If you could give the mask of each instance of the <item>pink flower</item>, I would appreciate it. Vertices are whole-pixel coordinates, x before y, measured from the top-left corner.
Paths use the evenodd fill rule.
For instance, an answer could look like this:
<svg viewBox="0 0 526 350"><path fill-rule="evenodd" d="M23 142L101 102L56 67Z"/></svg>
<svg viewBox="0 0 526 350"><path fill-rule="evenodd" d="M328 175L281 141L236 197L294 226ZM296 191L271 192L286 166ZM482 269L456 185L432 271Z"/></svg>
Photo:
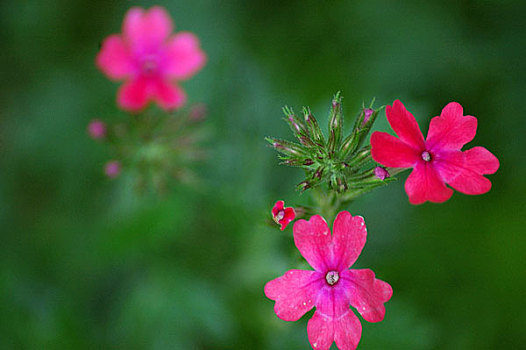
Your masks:
<svg viewBox="0 0 526 350"><path fill-rule="evenodd" d="M103 139L106 135L106 125L103 121L96 119L94 119L89 123L88 128L88 132L91 137L96 140Z"/></svg>
<svg viewBox="0 0 526 350"><path fill-rule="evenodd" d="M282 232L290 222L294 220L296 215L295 210L291 207L284 208L284 201L280 200L281 201L277 201L271 211L273 218L276 223L281 225Z"/></svg>
<svg viewBox="0 0 526 350"><path fill-rule="evenodd" d="M294 241L301 254L315 270L289 270L282 276L267 283L265 287L265 296L276 301L274 309L279 318L286 321L296 321L315 306L317 310L307 324L308 339L313 349L328 350L333 342L342 350L356 349L361 337L361 322L348 306L352 305L368 322L378 322L384 319L385 311L384 303L392 297L392 289L389 284L375 278L375 274L369 269L352 270L347 269L357 260L365 244L367 233L363 218L359 216L352 217L349 212L343 211L337 215L334 223L332 236L326 221L319 215L312 216L309 221L298 220L293 227Z"/></svg>
<svg viewBox="0 0 526 350"><path fill-rule="evenodd" d="M119 161L113 160L108 162L107 162L105 166L104 171L107 177L111 178L115 178L118 177L121 171L121 164Z"/></svg>
<svg viewBox="0 0 526 350"><path fill-rule="evenodd" d="M174 83L178 81L188 79L203 67L207 58L199 46L199 41L194 34L187 32L180 32L172 36L173 25L170 16L163 7L155 6L146 11L141 8L135 7L128 11L124 20L122 31L122 35L113 34L104 40L101 50L96 58L96 65L111 79L125 81L119 90L117 100L119 106L126 110L137 111L145 107L149 101L153 100L166 110L174 109L182 106L186 100L186 96L183 90Z"/></svg>
<svg viewBox="0 0 526 350"><path fill-rule="evenodd" d="M475 147L465 151L461 151L462 147L473 139L476 133L477 119L472 116L463 116L462 106L456 102L452 102L445 106L440 116L434 117L431 121L427 137L425 141L414 116L407 111L401 101L395 100L392 106L386 106L386 113L389 123L399 138L393 136L383 132L374 132L371 138L371 153L374 160L387 167L408 168L414 168L405 184L405 189L412 204L420 204L426 201L437 202L443 202L449 199L453 192L446 184L463 193L473 195L487 193L491 187L491 182L482 175L495 173L499 167L499 161L493 154L483 147Z"/></svg>

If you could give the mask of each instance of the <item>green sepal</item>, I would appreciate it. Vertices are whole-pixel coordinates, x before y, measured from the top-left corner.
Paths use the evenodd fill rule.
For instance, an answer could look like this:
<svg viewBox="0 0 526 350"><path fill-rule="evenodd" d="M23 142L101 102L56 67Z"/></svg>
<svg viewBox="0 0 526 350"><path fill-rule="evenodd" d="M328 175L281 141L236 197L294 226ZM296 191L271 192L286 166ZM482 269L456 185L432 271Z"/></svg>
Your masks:
<svg viewBox="0 0 526 350"><path fill-rule="evenodd" d="M308 138L308 131L306 126L303 121L296 116L292 108L286 106L282 108L286 118L283 118L288 124L292 131L298 139L302 138Z"/></svg>
<svg viewBox="0 0 526 350"><path fill-rule="evenodd" d="M325 138L322 132L316 119L309 109L304 107L303 110L305 121L305 123L309 132L309 135L315 143L319 146L324 147L326 143Z"/></svg>
<svg viewBox="0 0 526 350"><path fill-rule="evenodd" d="M360 132L357 138L357 141L356 148L358 148L362 145L366 138L379 113L379 112L383 107L379 108L381 109L374 110L373 114L370 117L370 118L364 125L360 127ZM362 112L361 124L363 120L364 113Z"/></svg>
<svg viewBox="0 0 526 350"><path fill-rule="evenodd" d="M343 133L343 123L342 102L342 98L339 91L337 92L333 99L329 116L328 121L329 121L328 128L329 132L328 147L329 154L332 156L334 153L340 146Z"/></svg>
<svg viewBox="0 0 526 350"><path fill-rule="evenodd" d="M370 147L364 147L354 155L354 157L347 162L346 163L346 164L348 168L357 168L357 165L362 163L363 161L367 161L367 162L371 161L370 152Z"/></svg>
<svg viewBox="0 0 526 350"><path fill-rule="evenodd" d="M274 138L270 137L266 137L265 140L270 143L272 147L281 153L292 158L297 158L295 157L304 158L308 158L309 151L303 146L296 143L281 139Z"/></svg>

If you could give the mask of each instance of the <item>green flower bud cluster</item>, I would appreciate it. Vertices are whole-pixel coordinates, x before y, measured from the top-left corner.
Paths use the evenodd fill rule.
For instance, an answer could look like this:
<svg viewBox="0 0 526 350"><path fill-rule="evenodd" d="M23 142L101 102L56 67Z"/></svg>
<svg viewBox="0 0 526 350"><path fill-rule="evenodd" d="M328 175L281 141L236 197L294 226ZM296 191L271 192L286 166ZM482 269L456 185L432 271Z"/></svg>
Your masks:
<svg viewBox="0 0 526 350"><path fill-rule="evenodd" d="M339 194L354 197L353 193L359 194L385 184L394 178L379 179L374 172L375 164L372 160L370 153L370 146L363 145L378 114L382 108L377 109L367 108L362 108L354 123L352 129L348 135L344 135L344 119L342 107L342 97L339 92L333 97L328 119L328 133L326 137L321 129L317 120L308 108L304 108L301 118L290 107L284 107L285 120L289 125L298 142L291 141L270 137L266 138L270 145L280 153L279 158L282 164L303 168L306 174L306 178L296 186L298 190L302 191L325 184L332 190Z"/></svg>

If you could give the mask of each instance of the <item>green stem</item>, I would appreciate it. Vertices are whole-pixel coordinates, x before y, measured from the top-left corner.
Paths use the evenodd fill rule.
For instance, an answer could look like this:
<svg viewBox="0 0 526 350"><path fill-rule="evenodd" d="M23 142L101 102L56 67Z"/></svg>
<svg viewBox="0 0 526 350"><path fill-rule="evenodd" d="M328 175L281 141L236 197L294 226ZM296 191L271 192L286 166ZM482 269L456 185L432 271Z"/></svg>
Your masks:
<svg viewBox="0 0 526 350"><path fill-rule="evenodd" d="M313 188L311 192L315 205L318 210L318 214L322 215L328 223L332 222L342 206L341 197L338 193L331 191L327 192L320 186Z"/></svg>

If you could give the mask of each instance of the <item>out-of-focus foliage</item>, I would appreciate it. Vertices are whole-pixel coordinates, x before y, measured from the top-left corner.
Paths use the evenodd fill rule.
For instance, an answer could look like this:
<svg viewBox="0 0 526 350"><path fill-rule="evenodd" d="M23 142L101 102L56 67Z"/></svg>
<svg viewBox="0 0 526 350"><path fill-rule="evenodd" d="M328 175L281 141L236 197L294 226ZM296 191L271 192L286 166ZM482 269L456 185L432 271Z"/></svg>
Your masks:
<svg viewBox="0 0 526 350"><path fill-rule="evenodd" d="M424 126L448 101L457 101L480 122L474 143L489 148L502 162L490 193L482 196L455 195L446 204L410 206L400 180L351 204L350 213L364 215L370 233L366 247L357 264L372 269L395 289L384 322L364 325L360 349L514 349L526 346L526 278L525 161L526 29L524 1L282 1L158 1L170 11L178 29L196 32L209 58L207 66L184 86L191 102L205 102L209 109L209 159L199 170L201 180L196 187L178 186L167 196L136 195L126 175L112 182L101 172L109 151L88 137L84 128L93 117L117 122L128 116L115 108L116 84L109 81L93 65L102 38L119 31L123 16L130 5L151 6L152 1L4 0L0 4L1 93L0 142L0 348L301 349L307 348L306 319L290 324L275 317L272 302L264 297L263 284L297 265L290 231L266 225L272 204L279 199L303 204L308 198L293 191L303 174L298 170L278 166L274 152L265 145L264 136L288 137L289 131L281 119L281 107L309 105L316 115L327 115L326 103L338 89L343 92L346 117L355 116L363 102L376 96L379 106L400 98ZM383 114L379 115L376 129L389 130Z"/></svg>

